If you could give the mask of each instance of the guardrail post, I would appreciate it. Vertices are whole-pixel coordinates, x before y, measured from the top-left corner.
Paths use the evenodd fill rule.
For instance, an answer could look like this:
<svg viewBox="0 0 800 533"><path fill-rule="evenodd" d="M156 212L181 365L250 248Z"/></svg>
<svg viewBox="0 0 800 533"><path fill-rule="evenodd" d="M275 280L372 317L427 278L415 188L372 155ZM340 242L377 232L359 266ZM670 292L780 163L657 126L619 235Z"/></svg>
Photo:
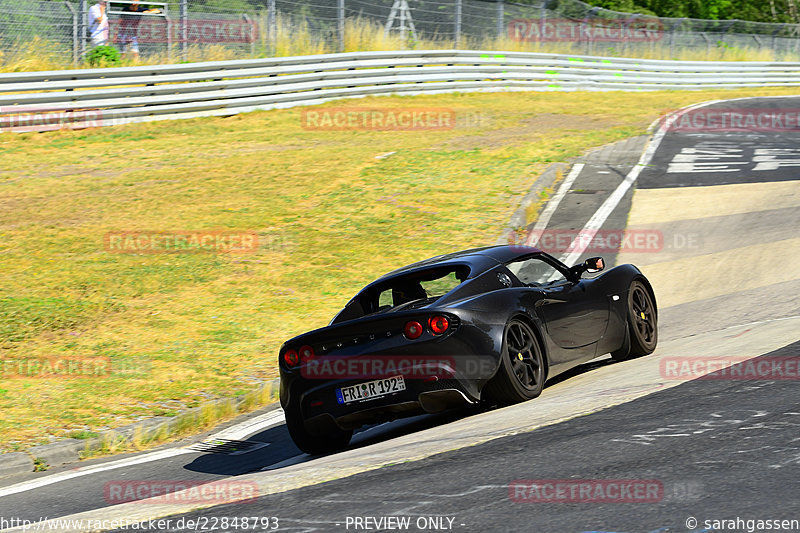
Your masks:
<svg viewBox="0 0 800 533"><path fill-rule="evenodd" d="M338 46L338 52L344 52L345 48L345 5L344 0L337 0L337 12Z"/></svg>
<svg viewBox="0 0 800 533"><path fill-rule="evenodd" d="M188 0L181 0L180 5L180 48L182 61L188 61Z"/></svg>
<svg viewBox="0 0 800 533"><path fill-rule="evenodd" d="M504 33L504 0L497 0L497 37L499 38L503 37Z"/></svg>
<svg viewBox="0 0 800 533"><path fill-rule="evenodd" d="M86 48L88 37L88 0L80 0L79 16L80 26L79 30L80 50L80 57L84 57L86 53Z"/></svg>
<svg viewBox="0 0 800 533"><path fill-rule="evenodd" d="M456 0L455 7L455 13L454 36L455 47L457 50L460 46L460 40L462 20L462 0Z"/></svg>

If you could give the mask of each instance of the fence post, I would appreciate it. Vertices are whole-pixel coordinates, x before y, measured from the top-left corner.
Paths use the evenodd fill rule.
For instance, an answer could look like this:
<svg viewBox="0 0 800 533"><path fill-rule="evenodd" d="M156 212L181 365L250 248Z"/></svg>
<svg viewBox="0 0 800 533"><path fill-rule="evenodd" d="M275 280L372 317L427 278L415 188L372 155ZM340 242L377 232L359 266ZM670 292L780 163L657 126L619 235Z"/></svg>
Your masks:
<svg viewBox="0 0 800 533"><path fill-rule="evenodd" d="M795 54L799 53L798 52L798 48L800 45L800 39L796 38L793 39L789 41L791 43L793 40L795 49ZM800 26L796 25L795 30L793 33L798 36L798 31L800 30ZM788 50L788 46L787 44L787 48Z"/></svg>
<svg viewBox="0 0 800 533"><path fill-rule="evenodd" d="M79 33L78 24L78 17L77 13L68 0L65 0L65 4L67 8L71 14L72 18L72 25L73 47L72 53L73 59L73 65L77 66L78 62Z"/></svg>
<svg viewBox="0 0 800 533"><path fill-rule="evenodd" d="M776 61L779 61L777 34L784 28L785 24L781 24L773 31L772 36L772 41L771 46Z"/></svg>
<svg viewBox="0 0 800 533"><path fill-rule="evenodd" d="M255 56L255 39L254 30L255 24L252 18L247 14L243 12L242 18L249 29L248 39L250 43L250 56L253 57Z"/></svg>
<svg viewBox="0 0 800 533"><path fill-rule="evenodd" d="M588 50L587 55L593 55L594 53L594 44L593 37L594 35L590 28L588 32L587 45Z"/></svg>
<svg viewBox="0 0 800 533"><path fill-rule="evenodd" d="M277 52L277 28L276 5L276 0L268 0L268 31L270 47L270 55L275 55Z"/></svg>
<svg viewBox="0 0 800 533"><path fill-rule="evenodd" d="M673 59L675 56L674 57L674 52L675 30L676 32L677 23L671 26L670 31L669 54L669 59Z"/></svg>
<svg viewBox="0 0 800 533"><path fill-rule="evenodd" d="M587 55L591 55L591 46L589 38L591 31L586 31L585 33L585 28L589 26L589 19L588 15L581 20L579 27L579 33L578 42L581 43L584 41L584 34L588 35L587 36L586 41L584 48L584 53Z"/></svg>
<svg viewBox="0 0 800 533"><path fill-rule="evenodd" d="M499 38L503 37L504 33L504 0L497 0L497 37Z"/></svg>
<svg viewBox="0 0 800 533"><path fill-rule="evenodd" d="M173 61L173 46L172 37L173 27L172 20L169 15L167 10L165 8L165 20L167 31L167 46L168 60L171 64Z"/></svg>
<svg viewBox="0 0 800 533"><path fill-rule="evenodd" d="M707 61L710 57L710 52L711 46L710 41L705 32L701 32L700 35L705 42L706 44L706 59Z"/></svg>
<svg viewBox="0 0 800 533"><path fill-rule="evenodd" d="M181 0L180 5L180 11L179 15L180 19L180 46L182 61L188 61L188 0Z"/></svg>
<svg viewBox="0 0 800 533"><path fill-rule="evenodd" d="M338 40L339 52L344 52L345 48L345 5L344 0L337 0L337 18Z"/></svg>
<svg viewBox="0 0 800 533"><path fill-rule="evenodd" d="M88 37L88 0L80 0L79 17L79 22L80 28L79 28L80 52L80 56L84 57L86 53L86 48Z"/></svg>
<svg viewBox="0 0 800 533"><path fill-rule="evenodd" d="M455 7L455 14L454 35L455 47L457 50L460 46L460 42L462 19L462 0L456 0Z"/></svg>

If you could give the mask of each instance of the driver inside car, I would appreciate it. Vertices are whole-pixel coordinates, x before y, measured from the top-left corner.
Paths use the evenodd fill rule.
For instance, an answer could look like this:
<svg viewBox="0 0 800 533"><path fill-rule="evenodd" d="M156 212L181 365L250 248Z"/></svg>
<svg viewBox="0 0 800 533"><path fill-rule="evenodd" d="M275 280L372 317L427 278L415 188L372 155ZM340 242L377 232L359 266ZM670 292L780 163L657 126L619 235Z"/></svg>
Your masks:
<svg viewBox="0 0 800 533"><path fill-rule="evenodd" d="M400 286L393 287L392 292L393 303L396 306L411 302L416 300L429 298L425 290L419 282L410 282Z"/></svg>

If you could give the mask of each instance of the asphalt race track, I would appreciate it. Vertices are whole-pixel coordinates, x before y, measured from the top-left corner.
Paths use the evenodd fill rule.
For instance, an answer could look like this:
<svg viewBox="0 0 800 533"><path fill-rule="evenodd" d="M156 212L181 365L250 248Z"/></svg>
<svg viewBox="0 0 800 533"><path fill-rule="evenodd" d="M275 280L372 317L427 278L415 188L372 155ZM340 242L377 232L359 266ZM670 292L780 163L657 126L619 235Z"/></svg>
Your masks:
<svg viewBox="0 0 800 533"><path fill-rule="evenodd" d="M620 363L600 358L550 383L538 400L500 409L467 410L434 417L422 417L364 429L345 452L318 458L299 453L287 435L280 410L262 411L214 432L214 437L251 442L252 450L235 455L208 453L192 447L206 436L143 453L88 462L0 481L0 516L32 521L61 518L91 521L169 519L119 531L265 531L396 531L671 532L800 530L800 397L798 393L800 335L800 130L783 127L715 127L708 124L726 113L799 113L800 97L734 100L696 108L648 141L634 139L596 151L577 162L544 230L568 232L588 227L605 236L626 232L655 238L625 248L608 263L636 263L653 283L660 310L660 342L654 355ZM234 483L253 488L255 499L201 508L197 502L158 499L121 503L109 494L109 485L161 480ZM74 524L49 522L37 530L66 531L81 529ZM579 256L604 255L591 247Z"/></svg>
<svg viewBox="0 0 800 533"><path fill-rule="evenodd" d="M702 520L738 517L745 519L796 518L797 467L800 463L799 416L795 381L765 382L698 380L581 418L424 459L323 484L261 498L258 502L226 505L190 514L185 518L211 524L214 518L256 515L277 516L285 531L356 531L352 523L348 529L347 517L411 516L414 524L419 517L445 517L456 531L567 531L641 532L692 531L684 525L690 516ZM619 480L623 479L658 480L659 502L595 503L545 503L529 500L549 495L508 488L516 480ZM797 356L800 341L769 355L773 356ZM517 494L522 501L511 500Z"/></svg>

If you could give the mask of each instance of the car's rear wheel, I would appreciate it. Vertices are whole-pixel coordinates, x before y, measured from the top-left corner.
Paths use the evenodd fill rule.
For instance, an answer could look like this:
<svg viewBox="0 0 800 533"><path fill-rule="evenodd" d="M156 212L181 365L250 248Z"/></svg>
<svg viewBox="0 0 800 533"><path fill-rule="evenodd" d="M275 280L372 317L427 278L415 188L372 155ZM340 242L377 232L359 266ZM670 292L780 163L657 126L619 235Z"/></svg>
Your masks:
<svg viewBox="0 0 800 533"><path fill-rule="evenodd" d="M287 411L286 422L287 428L292 439L297 447L304 452L313 455L320 455L339 451L347 447L352 437L352 430L346 431L333 427L327 429L315 434L308 432L301 417L292 415Z"/></svg>
<svg viewBox="0 0 800 533"><path fill-rule="evenodd" d="M502 404L512 404L528 400L539 396L543 388L546 374L542 350L539 342L532 328L526 323L517 319L512 319L505 328L500 366L496 374L485 386L484 393L487 399Z"/></svg>
<svg viewBox="0 0 800 533"><path fill-rule="evenodd" d="M628 293L627 312L627 323L629 342L618 351L612 353L612 358L619 361L650 354L655 350L658 338L657 309L649 291L642 281L636 280L631 283Z"/></svg>

